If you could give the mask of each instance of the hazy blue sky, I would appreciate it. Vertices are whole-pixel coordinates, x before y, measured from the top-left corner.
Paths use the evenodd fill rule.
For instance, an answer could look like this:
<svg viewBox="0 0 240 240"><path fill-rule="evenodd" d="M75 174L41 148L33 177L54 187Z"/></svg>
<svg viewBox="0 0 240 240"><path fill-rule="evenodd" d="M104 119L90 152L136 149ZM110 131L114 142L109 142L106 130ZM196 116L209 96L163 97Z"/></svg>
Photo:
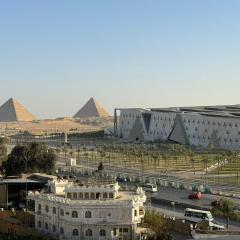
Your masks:
<svg viewBox="0 0 240 240"><path fill-rule="evenodd" d="M71 116L93 95L112 113L114 107L157 107L191 105L234 104L240 102L240 1L228 0L155 0L84 0L40 0L36 1L28 0L0 0L0 104L12 96L19 100L34 114L39 117Z"/></svg>

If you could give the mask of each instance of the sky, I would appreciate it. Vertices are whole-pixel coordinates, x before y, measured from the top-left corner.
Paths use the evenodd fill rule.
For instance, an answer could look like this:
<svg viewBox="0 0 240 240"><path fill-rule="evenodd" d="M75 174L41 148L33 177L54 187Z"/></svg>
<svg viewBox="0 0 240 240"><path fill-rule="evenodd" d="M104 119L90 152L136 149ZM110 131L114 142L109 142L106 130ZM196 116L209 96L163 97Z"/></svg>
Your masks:
<svg viewBox="0 0 240 240"><path fill-rule="evenodd" d="M38 118L51 118L74 115L89 98L93 96L112 114L115 107L160 107L227 104L240 104L239 92L240 83L240 1L236 0L103 0L41 0L36 1L28 0L0 0L0 104L4 103L8 98L13 97L19 101Z"/></svg>

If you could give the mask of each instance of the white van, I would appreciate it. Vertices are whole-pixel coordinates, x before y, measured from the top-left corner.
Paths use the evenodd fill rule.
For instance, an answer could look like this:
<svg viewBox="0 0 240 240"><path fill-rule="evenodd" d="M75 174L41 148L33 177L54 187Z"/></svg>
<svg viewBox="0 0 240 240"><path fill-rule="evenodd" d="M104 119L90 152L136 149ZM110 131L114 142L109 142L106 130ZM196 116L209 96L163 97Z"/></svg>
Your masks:
<svg viewBox="0 0 240 240"><path fill-rule="evenodd" d="M155 184L154 184L149 183L145 184L143 188L145 192L153 192L151 193L156 192L157 192L157 185Z"/></svg>

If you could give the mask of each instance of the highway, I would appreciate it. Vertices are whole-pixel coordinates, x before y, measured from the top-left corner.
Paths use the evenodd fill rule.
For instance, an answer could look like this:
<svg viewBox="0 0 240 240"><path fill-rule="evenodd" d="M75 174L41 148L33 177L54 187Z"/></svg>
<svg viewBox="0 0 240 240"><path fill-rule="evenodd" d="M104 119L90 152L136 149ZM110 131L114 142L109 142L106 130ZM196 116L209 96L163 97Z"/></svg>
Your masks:
<svg viewBox="0 0 240 240"><path fill-rule="evenodd" d="M195 178L191 178L187 179L183 176L188 174L186 173L182 173L182 176L177 175L177 173L160 174L153 171L143 171L133 167L134 166L128 166L114 165L104 163L104 166L105 170L115 174L120 174L129 175L137 177L142 177L152 179L165 181L172 182L176 182L187 185L195 186L199 186L204 184L208 186L212 191L218 192L222 192L233 195L239 194L240 196L240 190L239 186L233 185L234 186L223 184L215 184L208 182L208 184L206 183L207 181L204 176L195 176ZM77 169L82 170L82 169L89 170L96 169L97 165L97 163L93 160L85 160L81 159L80 161L79 159L79 165L76 166ZM58 160L58 164L60 166L65 164L66 160L63 156L59 156Z"/></svg>

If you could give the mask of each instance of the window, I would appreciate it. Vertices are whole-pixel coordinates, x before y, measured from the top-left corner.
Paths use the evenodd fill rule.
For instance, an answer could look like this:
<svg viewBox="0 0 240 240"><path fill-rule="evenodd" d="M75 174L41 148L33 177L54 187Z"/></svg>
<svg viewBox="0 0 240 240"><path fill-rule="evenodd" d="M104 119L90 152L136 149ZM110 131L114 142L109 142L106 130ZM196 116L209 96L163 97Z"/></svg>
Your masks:
<svg viewBox="0 0 240 240"><path fill-rule="evenodd" d="M116 236L117 234L117 229L115 228L113 228L113 236Z"/></svg>
<svg viewBox="0 0 240 240"><path fill-rule="evenodd" d="M45 206L45 211L48 212L49 212L49 207L47 206Z"/></svg>
<svg viewBox="0 0 240 240"><path fill-rule="evenodd" d="M64 216L64 210L62 208L60 211L60 215L63 216Z"/></svg>
<svg viewBox="0 0 240 240"><path fill-rule="evenodd" d="M134 216L137 216L137 210L134 210Z"/></svg>
<svg viewBox="0 0 240 240"><path fill-rule="evenodd" d="M70 199L72 198L72 194L71 193L67 193L67 198L71 198Z"/></svg>
<svg viewBox="0 0 240 240"><path fill-rule="evenodd" d="M89 199L89 193L85 193L85 199Z"/></svg>
<svg viewBox="0 0 240 240"><path fill-rule="evenodd" d="M109 198L113 198L113 196L114 198L113 193L109 193Z"/></svg>
<svg viewBox="0 0 240 240"><path fill-rule="evenodd" d="M42 222L38 221L38 227L41 228L41 223Z"/></svg>
<svg viewBox="0 0 240 240"><path fill-rule="evenodd" d="M144 208L145 207L141 206L139 208L139 215L144 215Z"/></svg>
<svg viewBox="0 0 240 240"><path fill-rule="evenodd" d="M108 196L107 195L107 193L103 193L103 197L105 200Z"/></svg>
<svg viewBox="0 0 240 240"><path fill-rule="evenodd" d="M41 204L38 204L38 211L41 211Z"/></svg>
<svg viewBox="0 0 240 240"><path fill-rule="evenodd" d="M95 193L91 193L90 196L91 199L95 199Z"/></svg>
<svg viewBox="0 0 240 240"><path fill-rule="evenodd" d="M85 214L85 218L91 218L92 216L91 211L86 211Z"/></svg>
<svg viewBox="0 0 240 240"><path fill-rule="evenodd" d="M85 234L87 237L91 237L92 235L92 230L91 229L87 229L85 233Z"/></svg>
<svg viewBox="0 0 240 240"><path fill-rule="evenodd" d="M123 232L126 233L128 232L128 228L123 228Z"/></svg>
<svg viewBox="0 0 240 240"><path fill-rule="evenodd" d="M79 199L83 199L83 193L79 193Z"/></svg>
<svg viewBox="0 0 240 240"><path fill-rule="evenodd" d="M77 199L77 193L73 193L73 199Z"/></svg>
<svg viewBox="0 0 240 240"><path fill-rule="evenodd" d="M54 215L55 213L56 215L56 207L53 207L52 211Z"/></svg>
<svg viewBox="0 0 240 240"><path fill-rule="evenodd" d="M99 199L101 195L100 193L96 193L96 199Z"/></svg>
<svg viewBox="0 0 240 240"><path fill-rule="evenodd" d="M48 223L45 223L45 229L48 230Z"/></svg>
<svg viewBox="0 0 240 240"><path fill-rule="evenodd" d="M99 233L100 236L106 236L106 231L103 229L101 229Z"/></svg>
<svg viewBox="0 0 240 240"><path fill-rule="evenodd" d="M54 224L52 228L54 233L55 231L56 233L56 226Z"/></svg>
<svg viewBox="0 0 240 240"><path fill-rule="evenodd" d="M73 211L72 214L72 218L78 218L78 214L77 211Z"/></svg>
<svg viewBox="0 0 240 240"><path fill-rule="evenodd" d="M78 229L73 229L72 234L74 236L78 236L79 234L79 233Z"/></svg>
<svg viewBox="0 0 240 240"><path fill-rule="evenodd" d="M64 234L64 230L63 227L60 227L60 234Z"/></svg>

